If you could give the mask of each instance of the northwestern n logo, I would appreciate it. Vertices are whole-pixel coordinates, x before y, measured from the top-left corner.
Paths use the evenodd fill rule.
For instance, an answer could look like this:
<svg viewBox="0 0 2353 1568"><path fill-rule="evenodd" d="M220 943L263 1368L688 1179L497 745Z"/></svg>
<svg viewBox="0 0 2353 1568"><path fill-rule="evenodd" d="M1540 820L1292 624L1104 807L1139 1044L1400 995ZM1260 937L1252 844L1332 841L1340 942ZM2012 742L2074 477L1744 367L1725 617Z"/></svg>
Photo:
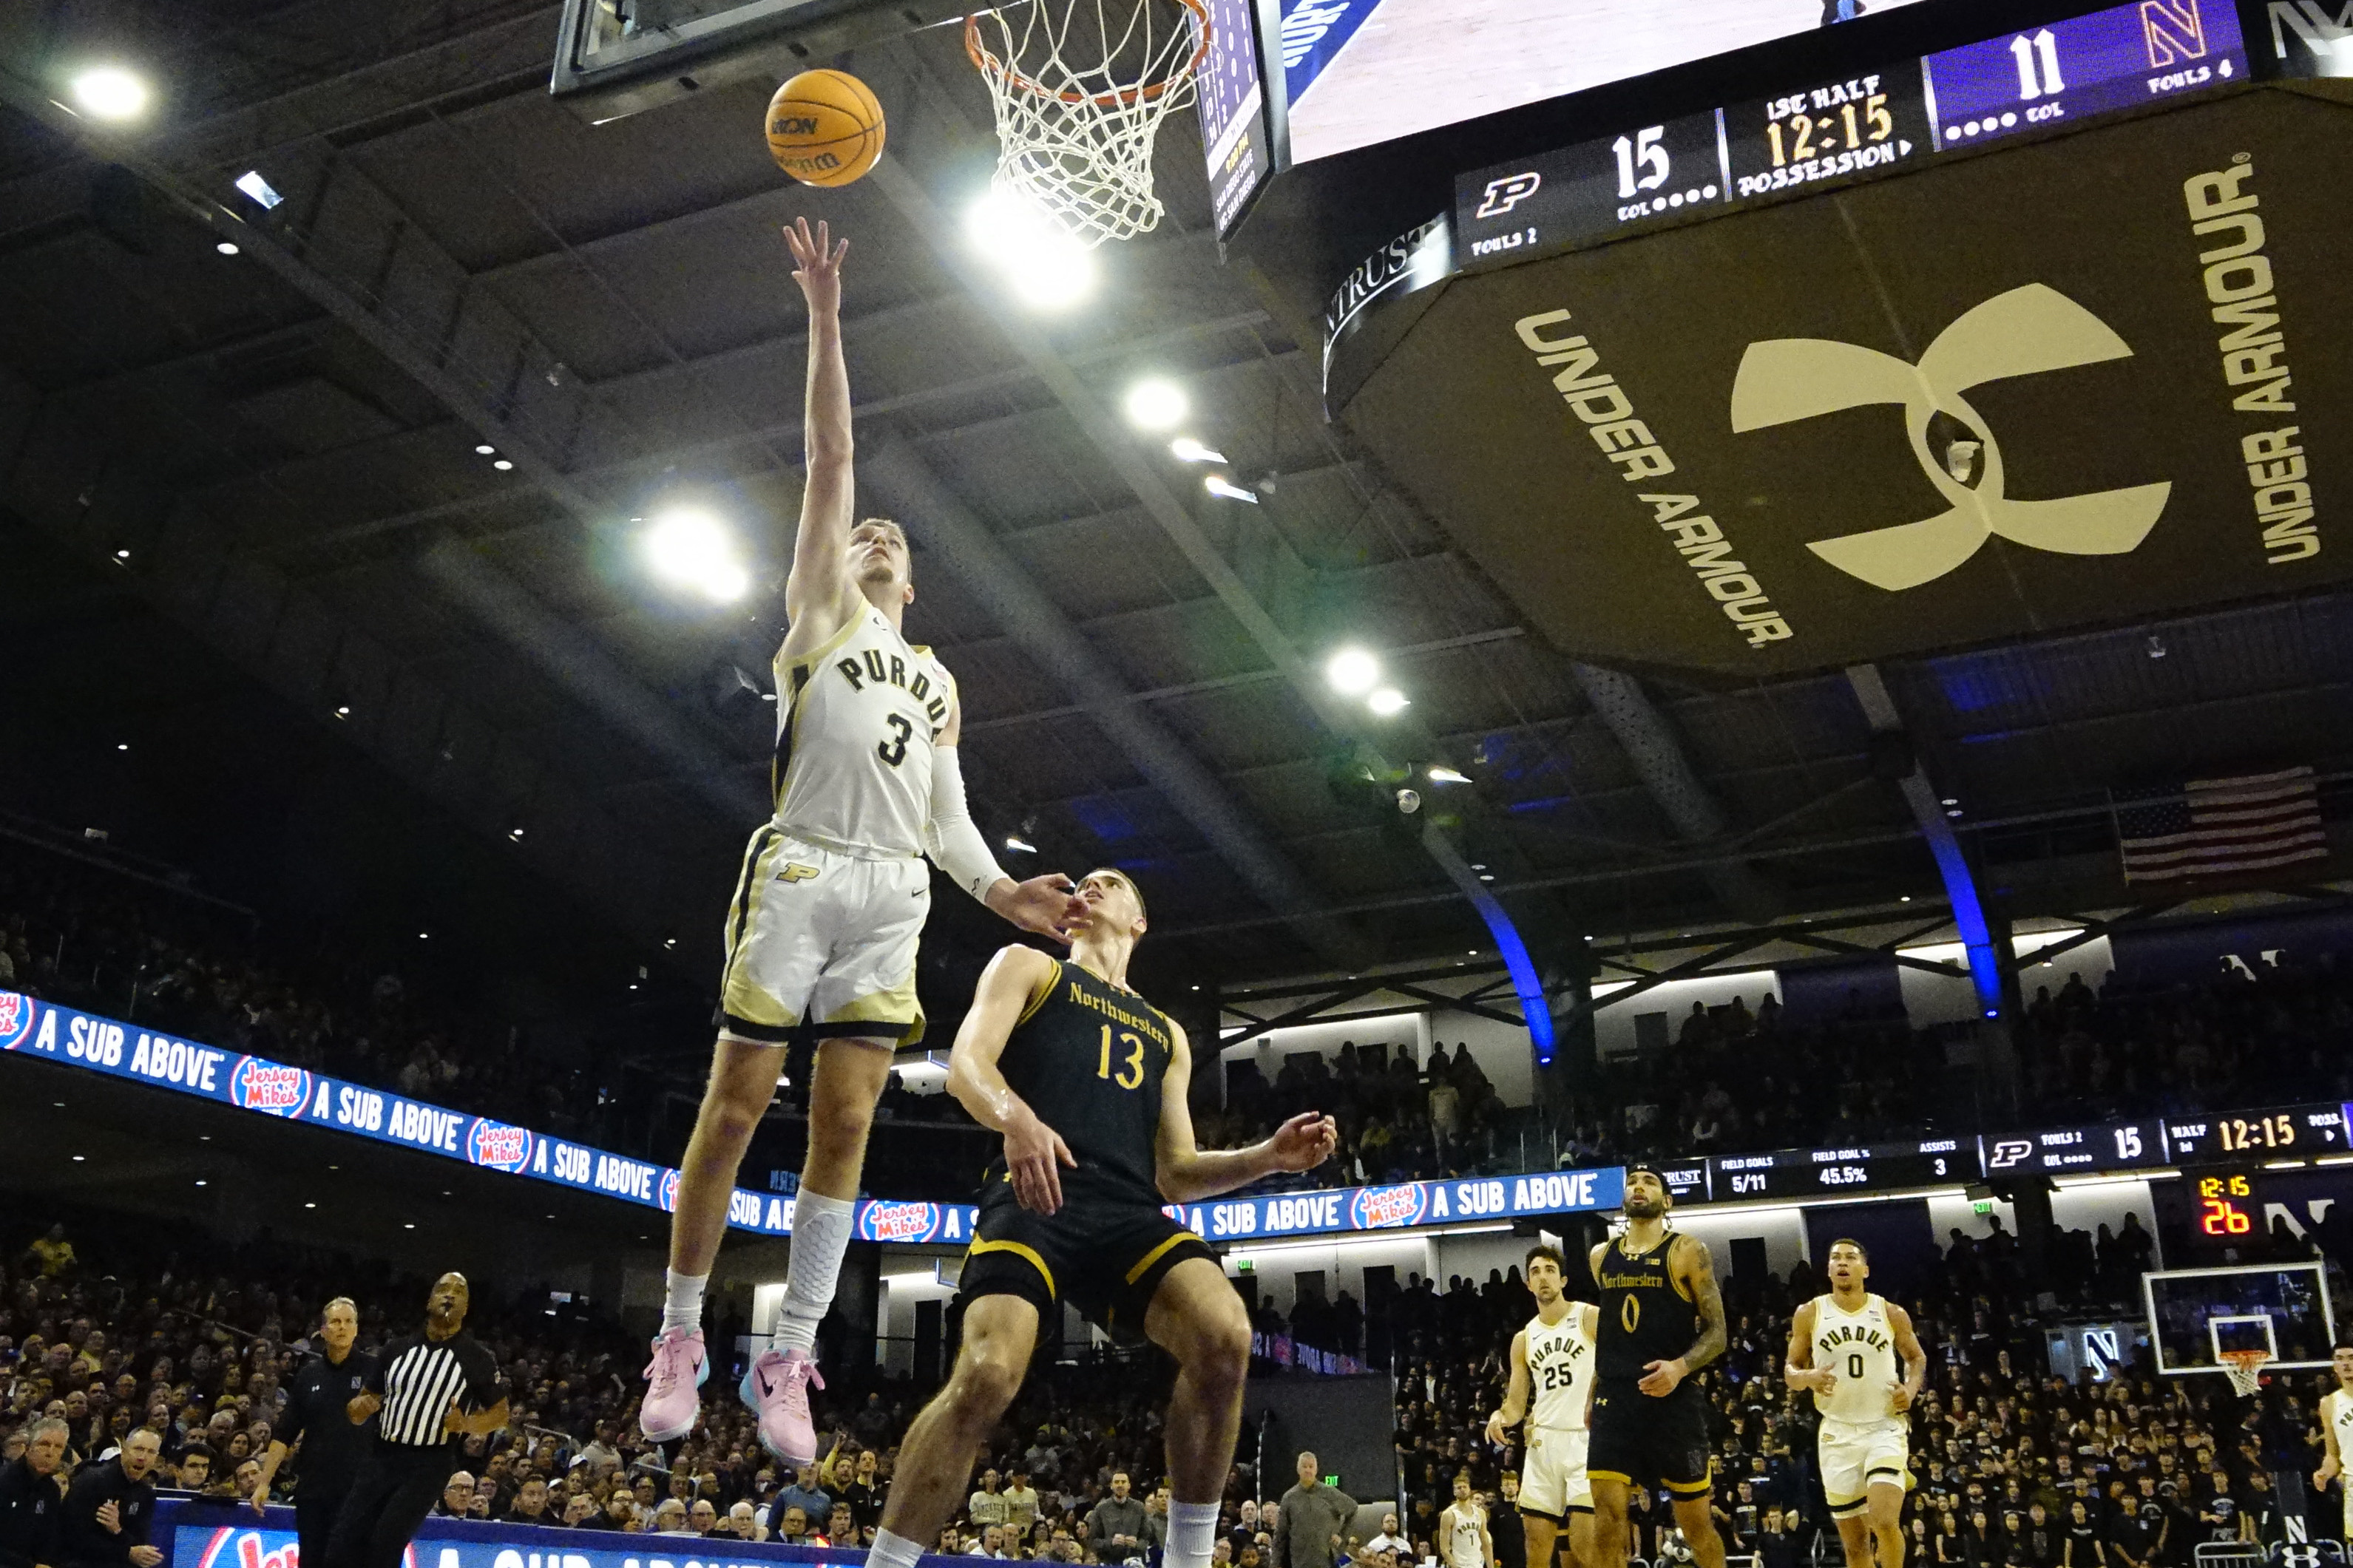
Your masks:
<svg viewBox="0 0 2353 1568"><path fill-rule="evenodd" d="M1981 383L2131 357L2133 350L2094 314L2046 285L2031 284L1986 300L1955 321L1932 342L1916 366L1861 345L1812 338L1752 342L1742 359L1732 396L1731 426L1739 433L1874 404L1901 404L1913 451L1931 483L1952 503L1950 510L1927 519L1808 543L1808 548L1842 572L1885 590L1899 591L1932 581L1964 564L1992 533L2033 548L2073 554L2121 554L2137 548L2164 510L2170 482L2041 500L2008 500L2001 456L1994 436L1962 395ZM1942 456L1931 448L1931 422L1940 414L1966 427L1971 440L1949 442Z"/></svg>

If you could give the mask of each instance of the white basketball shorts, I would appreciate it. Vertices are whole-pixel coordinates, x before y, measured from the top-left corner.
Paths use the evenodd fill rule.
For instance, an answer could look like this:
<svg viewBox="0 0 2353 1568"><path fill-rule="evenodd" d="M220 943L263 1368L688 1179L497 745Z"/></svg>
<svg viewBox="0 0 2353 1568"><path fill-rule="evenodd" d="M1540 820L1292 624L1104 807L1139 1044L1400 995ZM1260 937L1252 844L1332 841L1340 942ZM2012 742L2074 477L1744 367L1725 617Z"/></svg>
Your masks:
<svg viewBox="0 0 2353 1568"><path fill-rule="evenodd" d="M914 984L918 939L929 909L929 865L921 858L872 858L849 856L797 838L771 822L752 836L728 917L720 1022L721 1037L782 1046L794 1037L859 1037L913 1044L923 1037L924 1020Z"/></svg>
<svg viewBox="0 0 2353 1568"><path fill-rule="evenodd" d="M1591 1511L1592 1504L1587 1468L1588 1432L1582 1428L1530 1427L1517 1503L1520 1511L1565 1521L1570 1511Z"/></svg>
<svg viewBox="0 0 2353 1568"><path fill-rule="evenodd" d="M1823 1419L1818 1434L1819 1468L1827 1502L1833 1518L1850 1517L1865 1510L1869 1487L1887 1484L1907 1489L1913 1484L1908 1470L1908 1423L1901 1417L1887 1420L1859 1423Z"/></svg>

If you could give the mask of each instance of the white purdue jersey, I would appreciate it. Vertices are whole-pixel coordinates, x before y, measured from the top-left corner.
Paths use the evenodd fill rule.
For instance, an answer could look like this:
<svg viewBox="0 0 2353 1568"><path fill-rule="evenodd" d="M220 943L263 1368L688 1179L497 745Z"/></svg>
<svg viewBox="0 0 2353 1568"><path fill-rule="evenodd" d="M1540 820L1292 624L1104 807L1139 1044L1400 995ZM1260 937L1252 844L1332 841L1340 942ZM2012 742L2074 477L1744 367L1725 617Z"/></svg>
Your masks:
<svg viewBox="0 0 2353 1568"><path fill-rule="evenodd" d="M1826 1368L1837 1373L1837 1384L1830 1394L1814 1394L1817 1409L1827 1418L1852 1423L1876 1423L1894 1419L1891 1394L1902 1377L1885 1301L1875 1294L1867 1294L1860 1308L1851 1314L1839 1307L1831 1294L1815 1298L1811 1363L1816 1369Z"/></svg>
<svg viewBox="0 0 2353 1568"><path fill-rule="evenodd" d="M1595 1338L1584 1325L1584 1303L1569 1302L1567 1312L1557 1324L1546 1324L1541 1316L1532 1318L1525 1327L1525 1349L1533 1398L1527 1420L1532 1426L1556 1430L1583 1430L1587 1425L1588 1393L1594 1368Z"/></svg>
<svg viewBox="0 0 2353 1568"><path fill-rule="evenodd" d="M780 648L776 663L779 723L772 776L776 822L783 830L856 856L922 856L931 809L933 749L955 709L954 679L928 648L910 645L878 609L861 602L861 611L838 637L803 659L788 662Z"/></svg>
<svg viewBox="0 0 2353 1568"><path fill-rule="evenodd" d="M2341 1464L2353 1470L2353 1395L2340 1388L2332 1390L2322 1398L2323 1419L2334 1434ZM2346 1489L2349 1500L2353 1498L2353 1481L2348 1481ZM2353 1502L2348 1502L2348 1516L2353 1516Z"/></svg>

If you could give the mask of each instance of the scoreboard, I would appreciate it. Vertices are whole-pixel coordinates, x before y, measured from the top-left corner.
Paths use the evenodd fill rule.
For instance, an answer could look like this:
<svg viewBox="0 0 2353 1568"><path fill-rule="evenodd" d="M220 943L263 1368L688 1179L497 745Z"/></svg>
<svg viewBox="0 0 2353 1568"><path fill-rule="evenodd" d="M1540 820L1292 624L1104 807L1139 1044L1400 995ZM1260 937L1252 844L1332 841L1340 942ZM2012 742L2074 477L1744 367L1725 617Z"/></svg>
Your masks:
<svg viewBox="0 0 2353 1568"><path fill-rule="evenodd" d="M1535 248L1585 246L1746 202L1799 194L1827 182L1911 166L1939 153L2249 79L2247 57L2232 0L2136 0L2128 4L1836 79L1783 81L1759 98L1605 136L1458 176L1454 216L1461 254L1469 261Z"/></svg>
<svg viewBox="0 0 2353 1568"><path fill-rule="evenodd" d="M1969 1136L1713 1157L1708 1163L1714 1200L1816 1197L1841 1193L1913 1187L1978 1180L1980 1173L1977 1138Z"/></svg>

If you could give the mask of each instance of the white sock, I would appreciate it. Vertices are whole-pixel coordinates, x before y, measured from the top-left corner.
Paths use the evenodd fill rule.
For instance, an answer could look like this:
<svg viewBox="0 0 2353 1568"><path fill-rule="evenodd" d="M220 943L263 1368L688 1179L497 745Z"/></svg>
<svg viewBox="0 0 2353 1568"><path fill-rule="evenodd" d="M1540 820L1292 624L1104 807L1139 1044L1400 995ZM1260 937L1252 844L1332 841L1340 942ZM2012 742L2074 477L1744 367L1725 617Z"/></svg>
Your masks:
<svg viewBox="0 0 2353 1568"><path fill-rule="evenodd" d="M851 1233L854 1201L817 1194L804 1188L797 1200L792 1231L786 1289L776 1325L774 1340L776 1349L813 1351L818 1328L834 1298L839 1274Z"/></svg>
<svg viewBox="0 0 2353 1568"><path fill-rule="evenodd" d="M915 1568L923 1549L919 1543L897 1535L887 1530L879 1530L867 1560L868 1568Z"/></svg>
<svg viewBox="0 0 2353 1568"><path fill-rule="evenodd" d="M1169 1505L1164 1568L1205 1568L1211 1559L1219 1510L1218 1502L1195 1503L1172 1500Z"/></svg>
<svg viewBox="0 0 2353 1568"><path fill-rule="evenodd" d="M670 1269L667 1274L661 1331L665 1333L674 1329L691 1331L700 1328L702 1309L709 1275L687 1276Z"/></svg>

